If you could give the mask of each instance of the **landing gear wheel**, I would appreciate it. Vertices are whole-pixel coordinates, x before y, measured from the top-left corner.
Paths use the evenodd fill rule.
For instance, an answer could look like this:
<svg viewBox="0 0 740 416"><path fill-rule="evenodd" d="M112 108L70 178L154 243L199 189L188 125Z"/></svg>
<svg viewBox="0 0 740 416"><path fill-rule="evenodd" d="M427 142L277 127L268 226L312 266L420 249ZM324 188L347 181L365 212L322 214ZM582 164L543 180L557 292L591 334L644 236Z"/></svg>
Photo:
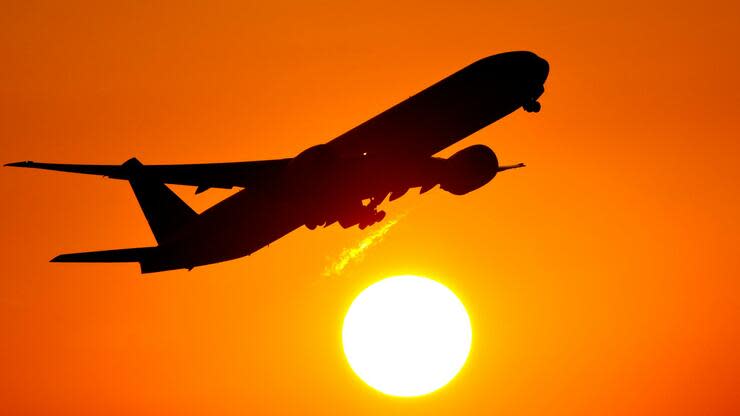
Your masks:
<svg viewBox="0 0 740 416"><path fill-rule="evenodd" d="M385 211L381 211L383 210L379 211L375 214L374 222L376 222L376 223L381 221L385 218L386 214Z"/></svg>
<svg viewBox="0 0 740 416"><path fill-rule="evenodd" d="M523 109L528 112L532 112L536 113L540 111L541 109L541 105L539 102L535 101L528 101L523 105Z"/></svg>

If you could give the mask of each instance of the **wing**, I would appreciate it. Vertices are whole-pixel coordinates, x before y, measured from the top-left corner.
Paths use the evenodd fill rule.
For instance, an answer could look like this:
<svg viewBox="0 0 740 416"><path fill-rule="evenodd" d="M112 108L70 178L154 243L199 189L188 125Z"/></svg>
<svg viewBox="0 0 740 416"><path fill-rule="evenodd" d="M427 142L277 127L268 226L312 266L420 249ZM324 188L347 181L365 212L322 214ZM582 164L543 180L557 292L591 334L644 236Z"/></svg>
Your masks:
<svg viewBox="0 0 740 416"><path fill-rule="evenodd" d="M290 159L269 160L242 162L195 164L163 165L145 165L139 168L145 175L165 183L198 186L197 192L201 192L209 188L224 188L256 186L270 181L286 166ZM128 180L130 175L128 169L122 165L86 165L72 164L40 163L28 161L5 164L6 166L30 168L105 176L110 178Z"/></svg>
<svg viewBox="0 0 740 416"><path fill-rule="evenodd" d="M549 71L548 63L533 53L521 51L490 56L474 63L336 138L327 144L335 155L352 158L367 155L390 154L396 156L420 157L431 156L449 146L522 107L538 112L539 104L535 101L545 91L543 86ZM291 158L261 161L180 165L151 165L142 167L146 173L166 183L198 186L197 192L213 187L225 188L254 186L270 180L288 164ZM118 179L129 179L125 169L117 165L73 165L27 162L16 162L6 166L22 167L100 175Z"/></svg>
<svg viewBox="0 0 740 416"><path fill-rule="evenodd" d="M538 98L544 90L543 85L549 70L547 62L530 52L511 52L487 57L474 63L347 132L328 143L338 155L359 157L363 155L390 153L398 155L416 157L431 156L438 152Z"/></svg>

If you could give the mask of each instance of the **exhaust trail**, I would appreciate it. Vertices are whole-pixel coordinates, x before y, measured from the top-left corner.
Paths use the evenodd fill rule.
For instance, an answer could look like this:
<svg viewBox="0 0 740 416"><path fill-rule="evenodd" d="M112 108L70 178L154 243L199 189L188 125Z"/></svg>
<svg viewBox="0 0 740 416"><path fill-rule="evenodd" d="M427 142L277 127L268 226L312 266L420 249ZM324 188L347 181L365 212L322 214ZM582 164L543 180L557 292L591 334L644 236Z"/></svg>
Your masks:
<svg viewBox="0 0 740 416"><path fill-rule="evenodd" d="M361 240L353 247L343 249L338 258L325 268L323 274L326 277L337 276L352 262L360 261L363 257L366 250L382 241L385 236L400 220L406 214L403 214L393 219L388 221L379 228Z"/></svg>

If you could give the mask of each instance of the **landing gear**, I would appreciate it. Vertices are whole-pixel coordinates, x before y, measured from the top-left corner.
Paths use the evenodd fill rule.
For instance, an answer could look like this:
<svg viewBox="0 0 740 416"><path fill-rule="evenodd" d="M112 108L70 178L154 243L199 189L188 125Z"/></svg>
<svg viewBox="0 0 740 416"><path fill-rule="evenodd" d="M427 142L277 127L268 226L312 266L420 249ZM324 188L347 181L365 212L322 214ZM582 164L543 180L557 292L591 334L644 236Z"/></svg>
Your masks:
<svg viewBox="0 0 740 416"><path fill-rule="evenodd" d="M536 113L540 111L541 109L541 105L538 101L534 100L532 100L525 102L522 106L524 110L528 112L532 112Z"/></svg>
<svg viewBox="0 0 740 416"><path fill-rule="evenodd" d="M349 228L357 224L361 230L383 220L386 214L384 211L377 211L361 205L361 210L356 211L353 215L349 215L339 220L340 225L344 228Z"/></svg>
<svg viewBox="0 0 740 416"><path fill-rule="evenodd" d="M324 224L325 223L325 219L323 219L317 216L313 215L307 220L305 224L306 226L309 230L313 230L317 228L319 226Z"/></svg>
<svg viewBox="0 0 740 416"><path fill-rule="evenodd" d="M328 215L321 218L313 216L304 224L311 231L319 226L327 227L337 221L344 228L349 228L356 225L363 229L381 221L385 218L386 214L383 210L377 210L378 205L382 202L386 195L382 197L377 197L371 198L368 205L363 205L361 201L358 201L341 206L338 210Z"/></svg>
<svg viewBox="0 0 740 416"><path fill-rule="evenodd" d="M363 229L369 226L379 222L383 220L386 214L385 211L374 211L370 213L369 218L364 219L364 221L360 221L359 226L360 229Z"/></svg>

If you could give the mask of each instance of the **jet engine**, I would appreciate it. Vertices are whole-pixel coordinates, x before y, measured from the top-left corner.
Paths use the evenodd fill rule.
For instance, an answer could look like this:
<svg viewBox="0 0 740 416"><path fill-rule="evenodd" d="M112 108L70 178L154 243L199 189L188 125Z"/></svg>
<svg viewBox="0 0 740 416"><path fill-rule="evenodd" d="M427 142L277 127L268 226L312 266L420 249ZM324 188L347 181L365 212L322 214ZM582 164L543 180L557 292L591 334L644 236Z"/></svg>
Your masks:
<svg viewBox="0 0 740 416"><path fill-rule="evenodd" d="M333 182L331 175L339 159L329 146L322 144L307 149L303 151L291 160L287 166L285 172L288 183L297 188L295 191L299 193L305 192L314 194L318 192L323 191L331 187Z"/></svg>
<svg viewBox="0 0 740 416"><path fill-rule="evenodd" d="M309 148L303 151L293 158L287 168L293 174L315 174L333 164L336 159L335 155L326 144L321 144Z"/></svg>
<svg viewBox="0 0 740 416"><path fill-rule="evenodd" d="M479 144L464 149L456 153L446 160L446 167L440 181L440 185L442 189L456 195L463 195L481 187L494 178L499 170L499 165L498 160L494 152L489 147Z"/></svg>

